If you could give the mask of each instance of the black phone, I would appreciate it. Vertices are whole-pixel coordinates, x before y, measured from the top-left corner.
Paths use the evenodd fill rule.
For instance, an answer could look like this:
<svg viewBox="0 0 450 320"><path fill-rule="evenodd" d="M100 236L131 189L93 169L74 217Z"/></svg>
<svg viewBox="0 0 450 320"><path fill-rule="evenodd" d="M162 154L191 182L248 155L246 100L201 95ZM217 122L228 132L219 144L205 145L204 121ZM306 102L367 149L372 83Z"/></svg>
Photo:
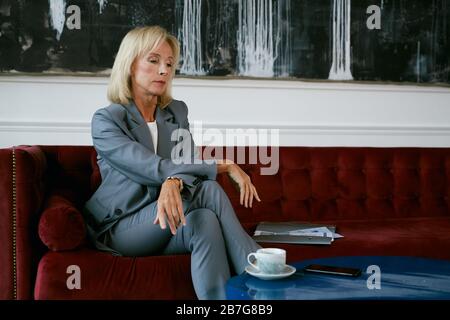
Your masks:
<svg viewBox="0 0 450 320"><path fill-rule="evenodd" d="M304 270L306 272L312 272L316 273L329 274L347 276L356 277L360 275L361 275L361 270L356 268L342 267L324 265L316 264L312 264L310 265L305 267Z"/></svg>

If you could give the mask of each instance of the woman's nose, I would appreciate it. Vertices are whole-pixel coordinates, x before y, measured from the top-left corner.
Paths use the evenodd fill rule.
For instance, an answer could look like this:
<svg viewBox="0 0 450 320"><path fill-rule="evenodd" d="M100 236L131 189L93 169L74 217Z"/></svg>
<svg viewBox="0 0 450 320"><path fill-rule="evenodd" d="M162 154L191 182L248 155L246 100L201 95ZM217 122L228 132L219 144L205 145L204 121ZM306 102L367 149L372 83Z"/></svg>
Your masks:
<svg viewBox="0 0 450 320"><path fill-rule="evenodd" d="M168 74L168 70L166 66L165 65L161 65L159 69L159 74L162 75L166 75Z"/></svg>

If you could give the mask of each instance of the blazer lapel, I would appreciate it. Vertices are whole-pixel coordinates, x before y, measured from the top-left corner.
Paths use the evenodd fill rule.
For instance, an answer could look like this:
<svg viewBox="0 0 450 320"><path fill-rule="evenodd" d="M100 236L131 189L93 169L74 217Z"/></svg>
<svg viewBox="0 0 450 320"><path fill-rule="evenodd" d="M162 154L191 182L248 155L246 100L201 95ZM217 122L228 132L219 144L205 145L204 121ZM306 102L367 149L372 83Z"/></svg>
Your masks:
<svg viewBox="0 0 450 320"><path fill-rule="evenodd" d="M165 109L161 109L160 107L157 107L156 112L156 120L158 128L158 143L157 152L162 158L171 159L171 152L173 148L176 144L178 140L172 141L171 136L173 131L179 128L179 124L175 123L173 114L169 112Z"/></svg>
<svg viewBox="0 0 450 320"><path fill-rule="evenodd" d="M131 132L137 141L156 153L162 158L171 159L171 151L178 141L171 141L171 135L173 131L179 128L179 124L175 123L173 114L164 109L157 107L155 116L158 130L158 143L157 150L155 150L153 144L150 132L146 122L143 118L134 102L131 102L127 110L129 110L128 115L128 122Z"/></svg>
<svg viewBox="0 0 450 320"><path fill-rule="evenodd" d="M128 123L132 134L138 142L146 146L149 150L154 151L154 148L150 132L146 122L143 118L133 101L128 106L127 110L129 110L128 115Z"/></svg>

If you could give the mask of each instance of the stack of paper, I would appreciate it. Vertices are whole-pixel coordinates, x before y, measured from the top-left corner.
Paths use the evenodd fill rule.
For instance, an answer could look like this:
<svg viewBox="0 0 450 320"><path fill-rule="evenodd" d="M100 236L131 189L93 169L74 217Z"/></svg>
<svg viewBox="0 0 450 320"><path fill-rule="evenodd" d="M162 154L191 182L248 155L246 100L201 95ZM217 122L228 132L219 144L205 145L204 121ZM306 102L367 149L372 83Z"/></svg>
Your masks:
<svg viewBox="0 0 450 320"><path fill-rule="evenodd" d="M301 222L262 222L258 224L253 237L256 242L273 242L290 243L313 244L330 244L334 239L343 237L343 236L335 232L336 228L335 226L313 224Z"/></svg>

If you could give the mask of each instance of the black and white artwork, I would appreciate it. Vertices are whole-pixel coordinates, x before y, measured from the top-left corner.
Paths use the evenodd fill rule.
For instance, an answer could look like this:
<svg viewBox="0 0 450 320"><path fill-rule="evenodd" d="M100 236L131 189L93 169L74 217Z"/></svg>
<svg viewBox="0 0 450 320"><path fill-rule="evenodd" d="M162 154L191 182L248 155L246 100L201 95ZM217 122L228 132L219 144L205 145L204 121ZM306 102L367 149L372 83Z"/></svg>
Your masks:
<svg viewBox="0 0 450 320"><path fill-rule="evenodd" d="M177 75L193 77L260 78L422 83L427 84L450 85L450 0L212 0L0 0L0 74L62 74L109 75L121 38L132 28L143 25L160 25L179 38L181 46L181 58L177 71Z"/></svg>

